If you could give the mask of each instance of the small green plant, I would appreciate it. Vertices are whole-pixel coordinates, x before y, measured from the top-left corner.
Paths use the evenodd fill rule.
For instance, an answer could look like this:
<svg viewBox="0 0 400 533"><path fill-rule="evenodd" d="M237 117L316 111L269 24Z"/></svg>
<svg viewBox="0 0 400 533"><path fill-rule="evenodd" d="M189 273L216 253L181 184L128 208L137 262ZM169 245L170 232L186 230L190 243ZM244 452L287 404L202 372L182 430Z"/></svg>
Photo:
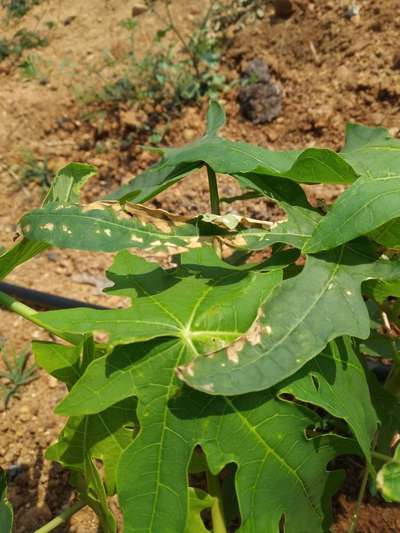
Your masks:
<svg viewBox="0 0 400 533"><path fill-rule="evenodd" d="M46 47L48 44L48 38L40 36L37 32L24 29L17 31L14 35L11 40L3 39L0 40L0 62L11 56L18 58L22 55L24 51L33 49Z"/></svg>
<svg viewBox="0 0 400 533"><path fill-rule="evenodd" d="M6 40L2 39L0 39L0 62L7 58L11 53L9 44Z"/></svg>
<svg viewBox="0 0 400 533"><path fill-rule="evenodd" d="M20 18L24 16L32 7L39 4L41 0L1 0L1 6L5 8L7 13L8 17L13 18Z"/></svg>
<svg viewBox="0 0 400 533"><path fill-rule="evenodd" d="M131 19L124 19L119 25L129 31L131 47L125 61L122 75L116 81L104 83L99 90L95 90L90 96L84 95L84 101L97 101L114 103L139 100L147 100L169 106L195 100L204 95L215 97L227 88L226 79L220 72L220 62L222 43L211 33L207 23L213 6L211 1L210 7L202 21L197 25L189 38L184 37L175 24L168 0L164 4L168 24L156 33L151 48L143 54L137 53L135 41L135 33L138 27L138 21ZM165 20L165 15L158 13L154 6L149 7L161 20Z"/></svg>
<svg viewBox="0 0 400 533"><path fill-rule="evenodd" d="M26 79L36 79L40 77L40 71L37 64L37 60L36 56L28 55L18 66L21 71L22 77Z"/></svg>
<svg viewBox="0 0 400 533"><path fill-rule="evenodd" d="M0 303L63 341L33 342L36 364L67 385L68 393L55 410L68 421L46 456L74 472L70 479L78 494L77 502L46 527L47 532L86 504L95 509L105 533L118 530L107 499L116 493L124 519L124 532L206 533L249 532L322 533L330 530L332 496L340 489L344 476L333 461L344 455L355 455L364 470L357 500L360 504L369 480L388 501L399 501L399 452L394 449L400 427L400 352L394 330L399 321L396 295L400 294L400 140L391 137L386 129L349 124L344 148L338 152L322 148L276 152L245 143L227 141L218 132L224 124L224 112L215 101L210 104L205 136L181 148L159 149L162 160L104 199L90 205L80 204L80 188L97 172L93 166L71 163L57 173L41 207L26 214L20 221L21 238L0 257L0 278L50 246L117 254L107 276L113 284L106 293L131 299L131 306L103 310L80 308L39 313L0 292ZM211 212L183 218L142 204L202 168L208 175ZM225 211L219 197L218 182L221 173L235 178L244 190L241 198L274 200L287 214L282 221L255 220ZM345 184L348 186L326 213L310 205L301 185ZM370 357L390 359L389 373L384 382L378 381L369 366ZM168 267L144 259L145 254L171 261ZM356 507L350 531L355 532L359 512ZM269 251L261 262L259 250Z"/></svg>
<svg viewBox="0 0 400 533"><path fill-rule="evenodd" d="M38 34L37 32L24 29L22 29L15 33L13 40L13 46L12 50L15 55L21 55L24 50L29 49L42 48L48 46L48 39Z"/></svg>
<svg viewBox="0 0 400 533"><path fill-rule="evenodd" d="M3 392L2 397L4 409L7 409L12 398L18 396L20 388L28 384L37 378L36 373L36 365L29 365L30 351L28 350L23 350L18 353L14 350L11 355L8 354L4 346L0 347L1 356L5 369L4 371L0 370L0 389Z"/></svg>

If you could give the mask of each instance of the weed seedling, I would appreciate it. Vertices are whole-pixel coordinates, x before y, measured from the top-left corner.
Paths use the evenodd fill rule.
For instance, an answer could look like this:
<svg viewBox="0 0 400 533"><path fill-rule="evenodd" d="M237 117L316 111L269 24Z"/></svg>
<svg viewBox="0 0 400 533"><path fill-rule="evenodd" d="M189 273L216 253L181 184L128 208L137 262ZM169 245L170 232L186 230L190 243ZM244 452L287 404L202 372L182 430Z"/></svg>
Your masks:
<svg viewBox="0 0 400 533"><path fill-rule="evenodd" d="M3 403L4 409L8 408L10 402L13 397L18 397L18 393L20 388L28 384L37 378L37 368L35 364L29 366L29 360L31 353L29 350L23 350L18 353L14 350L10 356L3 345L0 348L1 358L5 367L4 371L0 370L0 386L3 391Z"/></svg>

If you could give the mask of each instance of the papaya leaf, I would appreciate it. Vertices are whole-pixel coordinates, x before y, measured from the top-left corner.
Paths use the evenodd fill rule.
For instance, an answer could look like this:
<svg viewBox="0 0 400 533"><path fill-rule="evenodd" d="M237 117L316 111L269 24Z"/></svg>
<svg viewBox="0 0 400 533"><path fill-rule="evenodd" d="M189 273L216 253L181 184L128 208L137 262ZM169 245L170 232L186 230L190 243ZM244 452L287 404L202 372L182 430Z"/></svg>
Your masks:
<svg viewBox="0 0 400 533"><path fill-rule="evenodd" d="M377 260L373 251L354 245L342 247L320 255L308 257L305 267L300 274L284 281L262 308L258 321L244 336L226 349L207 357L199 357L189 365L178 369L180 377L192 387L213 394L233 395L269 388L294 373L306 363L322 351L330 340L345 335L368 339L370 328L369 315L361 293L361 282L369 278L392 279L400 276L400 263L387 260Z"/></svg>
<svg viewBox="0 0 400 533"><path fill-rule="evenodd" d="M346 132L345 146L339 155L345 159L359 175L367 175L375 177L379 177L392 174L400 174L400 140L392 137L387 129L382 127L369 127L352 123L347 125Z"/></svg>
<svg viewBox="0 0 400 533"><path fill-rule="evenodd" d="M205 526L200 513L206 509L212 507L215 499L204 491L198 488L189 487L189 508L186 527L183 533L208 533L209 531Z"/></svg>
<svg viewBox="0 0 400 533"><path fill-rule="evenodd" d="M66 165L58 171L44 200L43 205L46 205L50 203L56 203L69 204L78 203L80 199L80 192L83 186L87 183L89 179L96 175L97 171L96 167L92 165L73 162Z"/></svg>
<svg viewBox="0 0 400 533"><path fill-rule="evenodd" d="M172 253L178 253L191 247L202 246L199 241L201 220L197 216L193 219L171 215L164 211L131 205L122 207L117 203L97 203L86 207L72 206L61 206L57 204L50 204L43 208L33 211L22 218L21 223L22 230L28 239L40 240L61 248L71 248L109 252L130 248L135 248L147 250L166 250ZM216 232L216 227L209 224L205 224L206 229L211 229L211 235Z"/></svg>
<svg viewBox="0 0 400 533"><path fill-rule="evenodd" d="M187 389L176 377L174 368L194 358L176 339L118 346L111 354L95 360L72 389L73 402L63 401L62 412L88 414L113 404L128 395L138 395L139 435L124 452L119 465L117 486L125 521L124 532L151 531L182 531L187 520L187 471L195 445L201 445L211 470L215 475L228 463L235 462L238 466L236 484L242 523L241 531L276 531L284 514L286 531L292 533L300 530L317 532L327 531L326 524L330 520L329 501L343 479L340 472L326 471L326 464L337 455L355 450L353 442L331 435L309 439L305 437L306 429L319 424L320 420L317 414L293 402L277 400L271 391L231 398L213 397ZM301 502L294 509L292 501ZM269 479L274 479L274 484L267 483Z"/></svg>
<svg viewBox="0 0 400 533"><path fill-rule="evenodd" d="M395 356L395 351L400 352L400 341L396 339L392 339L386 336L381 334L376 330L371 332L370 336L366 340L359 342L359 348L362 353L371 357L375 357L389 359L393 359Z"/></svg>
<svg viewBox="0 0 400 533"><path fill-rule="evenodd" d="M400 246L400 218L395 218L373 231L369 233L368 237L372 239L378 243L383 245L388 248L398 249Z"/></svg>
<svg viewBox="0 0 400 533"><path fill-rule="evenodd" d="M217 136L219 131L225 124L226 119L225 112L222 106L215 100L210 100L209 106L207 114L207 118L206 133L210 136Z"/></svg>
<svg viewBox="0 0 400 533"><path fill-rule="evenodd" d="M45 370L52 376L66 384L70 389L80 376L80 363L81 345L69 346L58 344L52 342L34 341L32 344L32 349L37 365Z"/></svg>
<svg viewBox="0 0 400 533"><path fill-rule="evenodd" d="M71 163L60 169L53 180L47 195L43 203L43 207L52 202L65 203L71 203L79 201L79 194L82 187L95 173L96 169L91 165L76 163ZM48 244L40 240L34 241L21 237L14 246L0 255L0 280L4 278L13 270L18 266L29 260L48 248Z"/></svg>
<svg viewBox="0 0 400 533"><path fill-rule="evenodd" d="M9 249L3 252L0 256L0 280L4 279L4 278L18 266L28 261L48 248L48 244L43 242L32 241L25 238L22 238L13 246Z"/></svg>
<svg viewBox="0 0 400 533"><path fill-rule="evenodd" d="M385 500L389 502L400 502L400 446L397 446L392 461L385 463L378 473L376 480L378 488Z"/></svg>
<svg viewBox="0 0 400 533"><path fill-rule="evenodd" d="M252 189L261 195L276 201L286 212L287 219L271 224L268 232L263 228L255 227L241 230L236 237L224 238L225 242L239 248L251 250L262 249L278 242L288 244L300 250L311 237L322 217L308 202L303 189L296 183L271 176L267 177L249 173L245 176L235 175L243 187Z"/></svg>
<svg viewBox="0 0 400 533"><path fill-rule="evenodd" d="M137 425L135 413L136 409L135 399L128 398L95 415L79 417L71 417L62 431L57 442L50 447L46 453L47 459L58 462L69 469L79 472L84 473L86 457L102 461L104 468L104 476L107 493L111 495L115 492L115 479L118 462L123 451L132 441L137 429Z"/></svg>
<svg viewBox="0 0 400 533"><path fill-rule="evenodd" d="M92 459L89 454L85 454L83 459L84 463L83 473L83 477L72 474L71 479L80 479L80 483L76 484L78 490L81 489L88 504L96 513L100 521L101 531L105 533L117 533L117 525L115 517L108 506L107 497L104 486L98 471L94 464Z"/></svg>
<svg viewBox="0 0 400 533"><path fill-rule="evenodd" d="M296 151L276 152L246 143L228 141L217 135L219 128L222 124L223 111L217 103L213 102L209 108L208 119L208 129L202 138L180 148L166 148L162 149L163 156L160 162L136 177L127 184L107 197L107 199L124 201L133 199L137 203L141 203L153 197L175 183L194 170L206 165L216 172L230 175L253 173L264 175L266 180L271 176L277 176L290 179L298 182L319 183L352 183L358 176L349 164L341 157L331 150L310 148L300 152Z"/></svg>
<svg viewBox="0 0 400 533"><path fill-rule="evenodd" d="M336 247L359 236L367 234L378 228L391 220L400 216L400 174L394 175L381 175L378 177L361 177L348 189L342 194L316 228L310 240L303 249L307 253L314 253Z"/></svg>
<svg viewBox="0 0 400 533"><path fill-rule="evenodd" d="M7 498L7 478L6 474L3 469L0 468L0 531L3 533L11 533L13 524L13 511L12 507Z"/></svg>
<svg viewBox="0 0 400 533"><path fill-rule="evenodd" d="M379 421L379 429L376 450L387 455L392 455L393 440L400 431L400 401L388 391L383 384L379 383L375 375L370 370L367 375L372 399Z"/></svg>
<svg viewBox="0 0 400 533"><path fill-rule="evenodd" d="M111 533L116 532L116 524L114 516L109 509L106 494L111 495L115 493L115 482L117 465L123 450L129 445L137 431L136 402L135 398L127 398L104 411L91 416L71 417L58 437L58 441L47 449L46 454L47 459L58 462L73 472L71 482L81 492L83 497L98 515L105 531ZM33 342L33 350L37 363L49 373L71 388L86 368L86 364L92 347L89 338L84 338L81 343L76 346L68 346L47 342ZM102 461L104 469L104 483L94 464L93 459Z"/></svg>
<svg viewBox="0 0 400 533"><path fill-rule="evenodd" d="M293 395L298 400L322 407L334 417L344 419L352 431L367 459L371 463L371 445L378 427L378 419L374 408L372 404L367 380L364 369L352 348L350 339L346 338L337 342L331 341L329 349L325 350L301 369L296 375L296 379L290 381L287 386L283 385L280 392ZM352 402L347 401L351 395Z"/></svg>
<svg viewBox="0 0 400 533"><path fill-rule="evenodd" d="M218 259L213 249L203 248L184 255L180 269L172 273L165 271L155 264L125 252L118 255L108 275L116 284L108 293L129 296L134 300L131 308L100 311L89 309L76 309L64 311L52 311L36 314L35 319L45 326L59 330L62 323L64 331L86 333L93 331L101 331L109 334L109 345L126 344L166 336L178 337L185 346L194 346L203 353L209 353L232 342L249 328L256 317L259 308L282 278L281 271L275 270L270 272L242 271ZM197 270L192 266L197 261Z"/></svg>

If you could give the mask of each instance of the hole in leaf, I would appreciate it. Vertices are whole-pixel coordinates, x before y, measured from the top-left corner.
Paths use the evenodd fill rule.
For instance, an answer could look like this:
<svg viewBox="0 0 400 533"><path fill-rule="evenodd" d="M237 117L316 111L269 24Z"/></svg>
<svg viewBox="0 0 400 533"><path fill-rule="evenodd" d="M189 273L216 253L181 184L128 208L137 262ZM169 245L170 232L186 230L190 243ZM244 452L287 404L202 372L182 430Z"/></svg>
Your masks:
<svg viewBox="0 0 400 533"><path fill-rule="evenodd" d="M311 375L311 378L316 391L319 391L320 387L320 385L319 381L317 377L313 375Z"/></svg>

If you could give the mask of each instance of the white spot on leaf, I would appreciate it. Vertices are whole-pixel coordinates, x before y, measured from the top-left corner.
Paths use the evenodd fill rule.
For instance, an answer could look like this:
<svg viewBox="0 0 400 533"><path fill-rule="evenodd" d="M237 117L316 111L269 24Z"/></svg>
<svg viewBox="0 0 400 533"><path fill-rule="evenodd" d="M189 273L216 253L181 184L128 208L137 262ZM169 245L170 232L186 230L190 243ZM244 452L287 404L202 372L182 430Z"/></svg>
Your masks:
<svg viewBox="0 0 400 533"><path fill-rule="evenodd" d="M44 225L40 226L42 230L43 229L50 231L53 231L54 228L54 224L52 223L47 223Z"/></svg>
<svg viewBox="0 0 400 533"><path fill-rule="evenodd" d="M137 235L132 235L131 237L131 241L134 242L143 243L143 238L139 237L135 236Z"/></svg>

